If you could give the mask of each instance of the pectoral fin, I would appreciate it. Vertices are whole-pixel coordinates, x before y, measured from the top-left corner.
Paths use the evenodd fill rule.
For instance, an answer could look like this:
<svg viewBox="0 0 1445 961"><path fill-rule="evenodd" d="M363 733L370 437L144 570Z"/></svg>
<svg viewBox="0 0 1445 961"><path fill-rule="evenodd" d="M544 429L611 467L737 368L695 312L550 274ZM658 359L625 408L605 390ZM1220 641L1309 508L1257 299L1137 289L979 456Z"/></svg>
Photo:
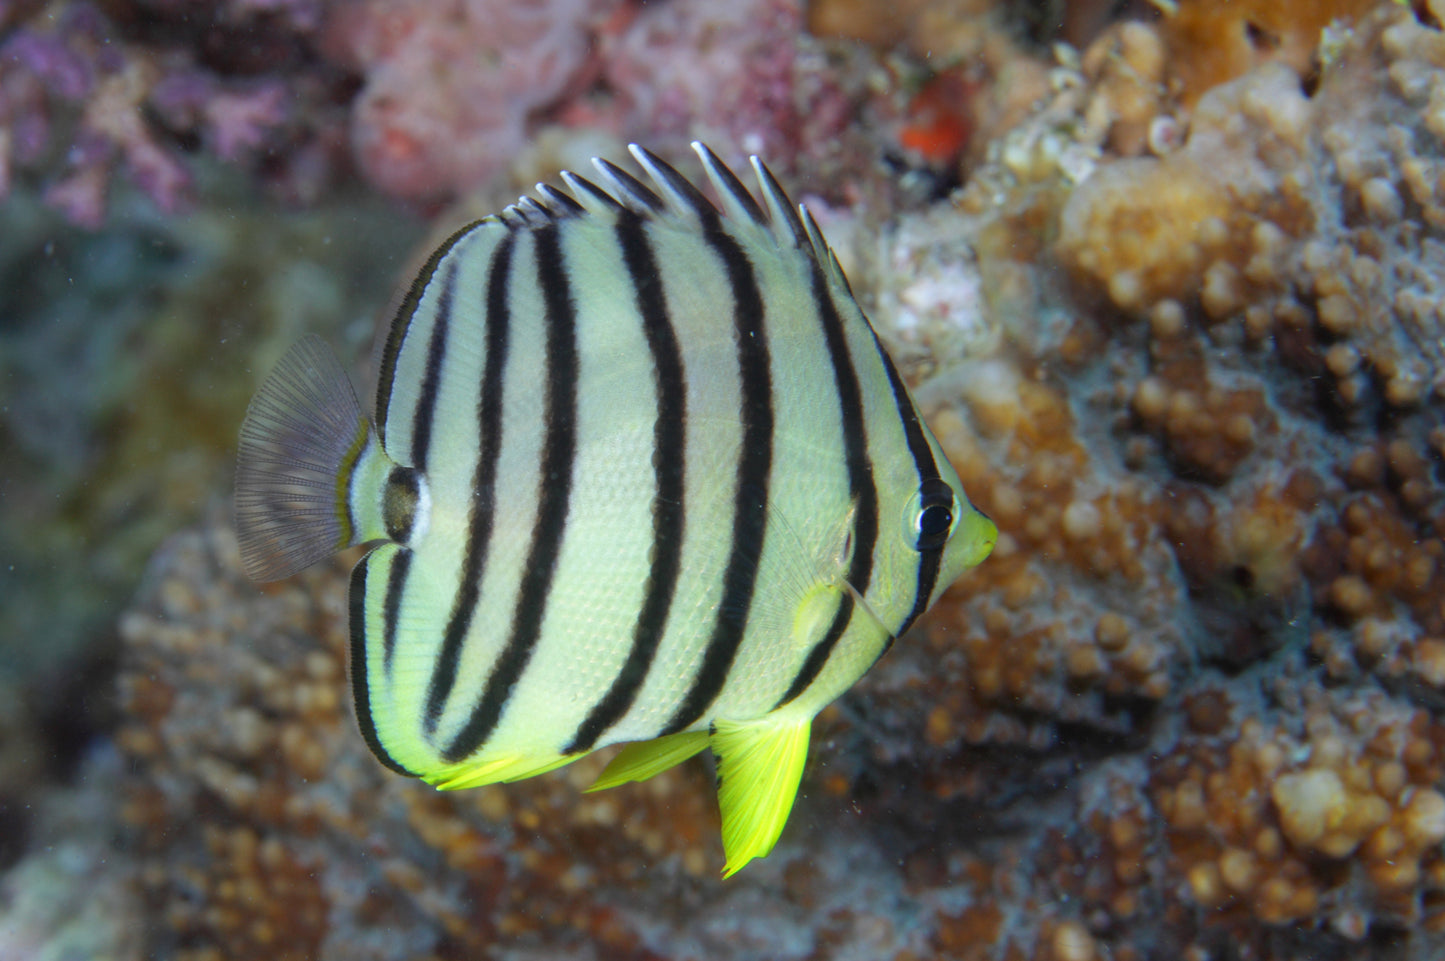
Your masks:
<svg viewBox="0 0 1445 961"><path fill-rule="evenodd" d="M632 781L643 781L676 765L698 753L708 745L709 734L702 731L687 731L651 740L627 744L611 761L594 784L587 788L588 792L601 790Z"/></svg>
<svg viewBox="0 0 1445 961"><path fill-rule="evenodd" d="M754 858L766 856L773 848L789 816L799 784L807 752L811 717L769 715L749 722L716 721L708 744L717 758L718 791L726 863L722 876L729 877Z"/></svg>

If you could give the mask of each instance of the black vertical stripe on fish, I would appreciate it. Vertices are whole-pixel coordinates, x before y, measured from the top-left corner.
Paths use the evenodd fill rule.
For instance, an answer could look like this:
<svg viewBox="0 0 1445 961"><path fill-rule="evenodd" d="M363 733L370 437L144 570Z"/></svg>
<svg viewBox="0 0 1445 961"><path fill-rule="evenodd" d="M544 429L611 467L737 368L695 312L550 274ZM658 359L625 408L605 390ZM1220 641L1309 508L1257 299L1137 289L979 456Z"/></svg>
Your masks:
<svg viewBox="0 0 1445 961"><path fill-rule="evenodd" d="M939 480L940 476L919 415L895 366L874 334L874 339L888 375L898 411L904 425L907 446L914 460L921 484L930 480ZM884 648L885 652L896 637L904 634L927 608L940 569L942 558L942 546L920 551L915 599L910 612Z"/></svg>
<svg viewBox="0 0 1445 961"><path fill-rule="evenodd" d="M867 436L861 384L848 347L842 321L830 294L821 266L815 263L812 272L812 290L833 370L841 417L845 468L847 472L851 502L854 506L853 553L846 578L849 585L861 595L867 592L870 582L879 521L878 493L867 449ZM853 596L846 592L832 625L809 652L802 666L775 708L785 705L803 692L821 672L847 625L853 609Z"/></svg>
<svg viewBox="0 0 1445 961"><path fill-rule="evenodd" d="M627 658L605 695L590 711L563 753L569 754L591 750L603 733L626 713L640 692L663 635L681 569L684 523L686 416L685 372L679 343L669 315L658 266L642 218L629 210L620 214L615 231L632 284L652 360L656 400L653 445L655 495L652 502L653 533L650 570Z"/></svg>
<svg viewBox="0 0 1445 961"><path fill-rule="evenodd" d="M910 613L894 636L889 638L888 647L899 636L906 632L923 612L928 608L931 595L936 584L942 560L942 547L921 552L917 588L914 605Z"/></svg>
<svg viewBox="0 0 1445 961"><path fill-rule="evenodd" d="M765 322L765 307L752 265L739 243L721 229L716 214L701 213L704 238L723 261L733 297L735 337L740 379L742 435L736 472L730 552L723 577L723 589L716 620L699 669L679 707L659 734L665 735L684 731L699 720L723 687L745 633L766 536L769 487L773 450L774 418L770 359Z"/></svg>
<svg viewBox="0 0 1445 961"><path fill-rule="evenodd" d="M537 276L545 306L546 344L545 406L539 500L531 539L507 641L466 724L441 754L451 764L473 754L490 736L534 652L545 617L547 601L566 529L577 447L577 386L579 375L575 303L572 296L557 226L552 224L534 230Z"/></svg>
<svg viewBox="0 0 1445 961"><path fill-rule="evenodd" d="M395 647L397 625L401 602L408 577L412 554L410 550L403 549L398 552L390 566L383 610L383 665L386 673L389 678Z"/></svg>
<svg viewBox="0 0 1445 961"><path fill-rule="evenodd" d="M452 305L458 269L458 258L453 258L446 271L438 297L436 312L427 349L426 365L419 398L413 416L410 464L419 471L426 472L433 423L442 370L445 360L450 327Z"/></svg>
<svg viewBox="0 0 1445 961"><path fill-rule="evenodd" d="M367 670L366 619L366 596L369 561L368 557L354 567L350 580L349 607L349 621L350 645L349 656L351 681L356 715L361 735L376 758L386 767L398 773L413 777L418 775L396 762L380 743L372 716L370 701L370 681ZM404 556L410 553L402 549L398 555Z"/></svg>
<svg viewBox="0 0 1445 961"><path fill-rule="evenodd" d="M429 684L423 724L428 737L434 734L442 711L454 685L462 646L468 633L480 593L481 580L486 569L495 518L496 498L495 483L502 444L504 382L510 333L510 268L517 235L510 233L497 245L488 271L484 328L485 358L477 406L479 445L477 462L474 469L468 518L468 533L458 591L443 636L442 644Z"/></svg>
<svg viewBox="0 0 1445 961"><path fill-rule="evenodd" d="M830 293L822 270L815 264L813 270L813 294L817 304L833 371L840 406L844 452L850 495L855 508L853 553L847 578L849 584L861 595L869 589L879 526L878 492L868 451L868 439L861 385L856 367L848 347L843 324Z"/></svg>
<svg viewBox="0 0 1445 961"><path fill-rule="evenodd" d="M391 397L398 359L413 317L438 265L456 243L478 226L479 222L474 222L462 227L445 240L428 258L410 285L389 326L387 338L380 357L375 418L379 436L384 448L386 439L387 414Z"/></svg>

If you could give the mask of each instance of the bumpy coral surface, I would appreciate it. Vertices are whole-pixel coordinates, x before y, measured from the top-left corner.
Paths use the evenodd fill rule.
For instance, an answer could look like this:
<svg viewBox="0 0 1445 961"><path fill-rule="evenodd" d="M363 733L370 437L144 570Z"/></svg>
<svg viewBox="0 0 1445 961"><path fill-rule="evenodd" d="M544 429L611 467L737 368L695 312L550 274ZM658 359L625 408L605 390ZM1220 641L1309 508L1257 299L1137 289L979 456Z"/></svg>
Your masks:
<svg viewBox="0 0 1445 961"><path fill-rule="evenodd" d="M1059 74L1055 99L1001 140L959 201L976 265L951 273L1000 327L994 357L963 362L956 384L924 387L941 405L934 422L971 492L1004 530L997 552L940 611L924 648L904 647L879 670L867 722L896 734L872 749L879 804L946 832L947 811L1005 826L1027 824L1021 798L1067 797L1088 832L1062 832L1055 848L1026 829L1032 900L1051 895L1114 956L1154 956L1163 949L1209 956L1228 945L1262 958L1284 954L1314 938L1345 956L1367 937L1390 939L1412 956L1430 956L1442 920L1438 690L1442 498L1437 449L1441 324L1422 304L1440 299L1435 193L1411 190L1442 153L1426 91L1440 80L1442 33L1403 10L1383 8L1337 36L1314 84L1272 61L1202 95L1181 133L1153 140L1169 102L1164 93L1139 113L1135 89L1117 82L1125 58L1149 68L1161 43L1146 24L1119 27ZM1029 954L1048 927L1009 925L1007 910L983 930ZM919 331L933 365L961 332L955 321ZM1081 753L1113 742L1122 752L1075 779ZM922 767L928 802L898 785L901 761ZM1061 300L1046 271L1058 263L1070 272ZM1145 133L1142 143L1118 131L1127 116ZM931 705L922 724L904 706L910 700ZM988 918L965 911L965 930Z"/></svg>
<svg viewBox="0 0 1445 961"><path fill-rule="evenodd" d="M830 797L823 829L801 803L789 843L744 882L720 886L717 818L707 772L696 762L629 788L589 796L579 793L601 770L601 761L586 758L557 776L448 794L383 770L355 732L345 680L346 581L339 563L301 576L297 582L260 592L241 576L233 538L221 528L179 537L159 557L143 599L121 624L128 648L122 694L128 719L117 739L133 769L124 803L154 955L192 960L229 957L370 959L567 956L623 959L797 957L854 944L888 957L921 940L901 919L922 906L902 891L877 849L845 838L857 816Z"/></svg>
<svg viewBox="0 0 1445 961"><path fill-rule="evenodd" d="M1298 75L1305 75L1319 67L1321 32L1336 24L1346 24L1368 13L1376 4L1374 0L1242 0L1225 4L1199 0L1181 0L1164 20L1164 30L1171 55L1170 69L1186 102L1192 102L1212 87L1235 78L1268 61L1280 61Z"/></svg>

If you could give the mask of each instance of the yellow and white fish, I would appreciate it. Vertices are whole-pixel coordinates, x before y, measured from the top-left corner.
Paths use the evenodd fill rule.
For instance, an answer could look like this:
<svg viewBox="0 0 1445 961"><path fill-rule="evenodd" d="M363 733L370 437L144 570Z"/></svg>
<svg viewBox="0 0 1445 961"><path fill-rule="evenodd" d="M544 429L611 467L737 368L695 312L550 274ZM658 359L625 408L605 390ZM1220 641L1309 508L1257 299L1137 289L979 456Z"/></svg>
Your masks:
<svg viewBox="0 0 1445 961"><path fill-rule="evenodd" d="M350 582L351 680L360 730L385 766L447 790L531 777L611 744L626 742L593 789L645 779L709 747L717 758L726 876L774 848L798 790L812 718L863 674L963 570L988 556L997 529L971 506L806 208L794 208L770 172L754 158L761 204L706 146L694 144L722 210L675 170L642 148L631 148L651 187L604 160L595 161L603 186L564 172L571 195L552 187L454 233L427 259L391 321L381 353L373 428L338 361L315 336L292 347L252 400L240 437L235 513L245 571L258 581L285 577L350 544L381 541L355 568Z"/></svg>

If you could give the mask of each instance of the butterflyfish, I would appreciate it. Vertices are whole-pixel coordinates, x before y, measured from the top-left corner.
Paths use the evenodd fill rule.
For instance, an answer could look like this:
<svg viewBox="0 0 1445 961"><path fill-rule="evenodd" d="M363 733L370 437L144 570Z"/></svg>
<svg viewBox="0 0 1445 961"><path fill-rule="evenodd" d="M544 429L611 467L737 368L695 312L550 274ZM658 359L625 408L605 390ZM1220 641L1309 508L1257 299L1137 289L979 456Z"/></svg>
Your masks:
<svg viewBox="0 0 1445 961"><path fill-rule="evenodd" d="M350 682L361 736L383 766L446 790L530 778L612 744L625 743L591 790L646 779L708 748L715 755L726 877L774 848L795 801L814 715L854 684L963 571L989 555L997 529L969 500L806 207L794 207L772 174L754 157L757 197L704 145L694 144L715 201L648 150L630 148L647 182L600 158L595 182L574 174L452 234L424 262L383 332L373 418L364 416L342 365L318 337L306 337L286 354L253 398L240 433L235 508L243 568L255 581L281 579L349 545L376 542L350 575Z"/></svg>

